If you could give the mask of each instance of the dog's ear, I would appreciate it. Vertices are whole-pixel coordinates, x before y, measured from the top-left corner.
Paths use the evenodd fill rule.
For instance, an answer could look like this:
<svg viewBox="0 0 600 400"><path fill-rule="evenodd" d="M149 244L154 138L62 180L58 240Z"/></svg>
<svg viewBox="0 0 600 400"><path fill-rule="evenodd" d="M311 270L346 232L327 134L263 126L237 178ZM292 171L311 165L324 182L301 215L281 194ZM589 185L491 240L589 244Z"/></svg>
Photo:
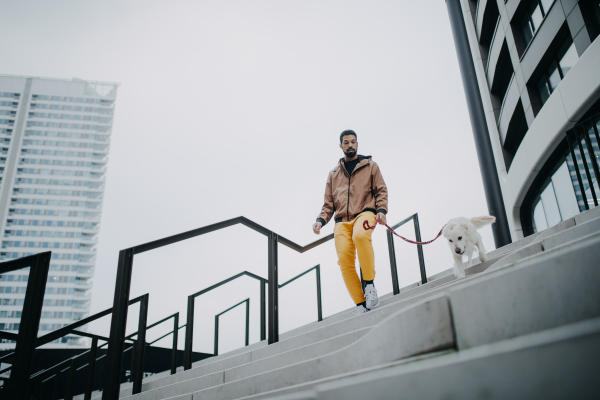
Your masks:
<svg viewBox="0 0 600 400"><path fill-rule="evenodd" d="M460 226L466 230L464 231L469 231L469 226L467 224L461 223Z"/></svg>

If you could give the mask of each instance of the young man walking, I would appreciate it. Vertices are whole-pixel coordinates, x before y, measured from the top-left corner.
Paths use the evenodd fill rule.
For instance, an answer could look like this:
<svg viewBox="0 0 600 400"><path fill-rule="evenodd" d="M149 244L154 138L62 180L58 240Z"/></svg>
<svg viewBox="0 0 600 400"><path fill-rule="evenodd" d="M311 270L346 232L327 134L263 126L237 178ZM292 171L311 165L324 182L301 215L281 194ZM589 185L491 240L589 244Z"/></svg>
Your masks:
<svg viewBox="0 0 600 400"><path fill-rule="evenodd" d="M320 229L335 215L334 241L343 278L350 295L357 306L354 312L357 315L363 314L380 305L373 281L375 277L374 256L371 239L373 230L365 230L363 224L366 219L372 227L377 222L385 225L388 206L387 188L377 164L373 161L371 156L358 155L357 134L351 130L345 130L340 136L340 147L344 154L344 158L340 159L338 164L329 174L326 186L323 207L313 227L314 234L320 234ZM355 265L356 253L357 253L365 284L364 293Z"/></svg>

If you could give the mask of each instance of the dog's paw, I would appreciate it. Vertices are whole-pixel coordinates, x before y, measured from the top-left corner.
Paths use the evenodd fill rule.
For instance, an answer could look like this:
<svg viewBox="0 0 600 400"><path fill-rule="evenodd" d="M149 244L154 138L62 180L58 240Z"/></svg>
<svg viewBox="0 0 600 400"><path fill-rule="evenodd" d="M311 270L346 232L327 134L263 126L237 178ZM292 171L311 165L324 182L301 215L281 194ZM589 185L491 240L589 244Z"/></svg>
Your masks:
<svg viewBox="0 0 600 400"><path fill-rule="evenodd" d="M481 262L483 262L487 261L487 258L486 254L481 252L480 254L479 252L479 258Z"/></svg>
<svg viewBox="0 0 600 400"><path fill-rule="evenodd" d="M456 279L460 279L465 277L466 276L464 272L458 272L454 271L454 275Z"/></svg>

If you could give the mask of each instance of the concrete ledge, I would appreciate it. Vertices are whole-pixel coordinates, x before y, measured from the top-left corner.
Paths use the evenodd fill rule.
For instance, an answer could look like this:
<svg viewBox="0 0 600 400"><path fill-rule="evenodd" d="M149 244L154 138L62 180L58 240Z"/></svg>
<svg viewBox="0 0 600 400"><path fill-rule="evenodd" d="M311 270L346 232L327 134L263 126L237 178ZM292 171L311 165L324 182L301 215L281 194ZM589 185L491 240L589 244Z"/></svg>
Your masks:
<svg viewBox="0 0 600 400"><path fill-rule="evenodd" d="M449 289L457 340L458 348L462 350L543 330L600 316L600 269L597 264L600 259L600 238L595 238L539 255L510 269L502 270L477 280Z"/></svg>

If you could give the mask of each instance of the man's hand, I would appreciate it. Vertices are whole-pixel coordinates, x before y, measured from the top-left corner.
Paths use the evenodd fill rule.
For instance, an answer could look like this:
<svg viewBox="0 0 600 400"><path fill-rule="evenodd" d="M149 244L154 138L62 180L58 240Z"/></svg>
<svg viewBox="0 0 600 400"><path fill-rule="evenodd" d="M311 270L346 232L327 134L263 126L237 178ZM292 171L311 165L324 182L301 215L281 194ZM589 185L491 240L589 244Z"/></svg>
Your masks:
<svg viewBox="0 0 600 400"><path fill-rule="evenodd" d="M322 223L318 221L313 225L313 230L316 235L320 234L321 226L322 228Z"/></svg>
<svg viewBox="0 0 600 400"><path fill-rule="evenodd" d="M380 225L385 225L387 223L386 219L386 215L382 213L378 213L377 216L377 220Z"/></svg>

